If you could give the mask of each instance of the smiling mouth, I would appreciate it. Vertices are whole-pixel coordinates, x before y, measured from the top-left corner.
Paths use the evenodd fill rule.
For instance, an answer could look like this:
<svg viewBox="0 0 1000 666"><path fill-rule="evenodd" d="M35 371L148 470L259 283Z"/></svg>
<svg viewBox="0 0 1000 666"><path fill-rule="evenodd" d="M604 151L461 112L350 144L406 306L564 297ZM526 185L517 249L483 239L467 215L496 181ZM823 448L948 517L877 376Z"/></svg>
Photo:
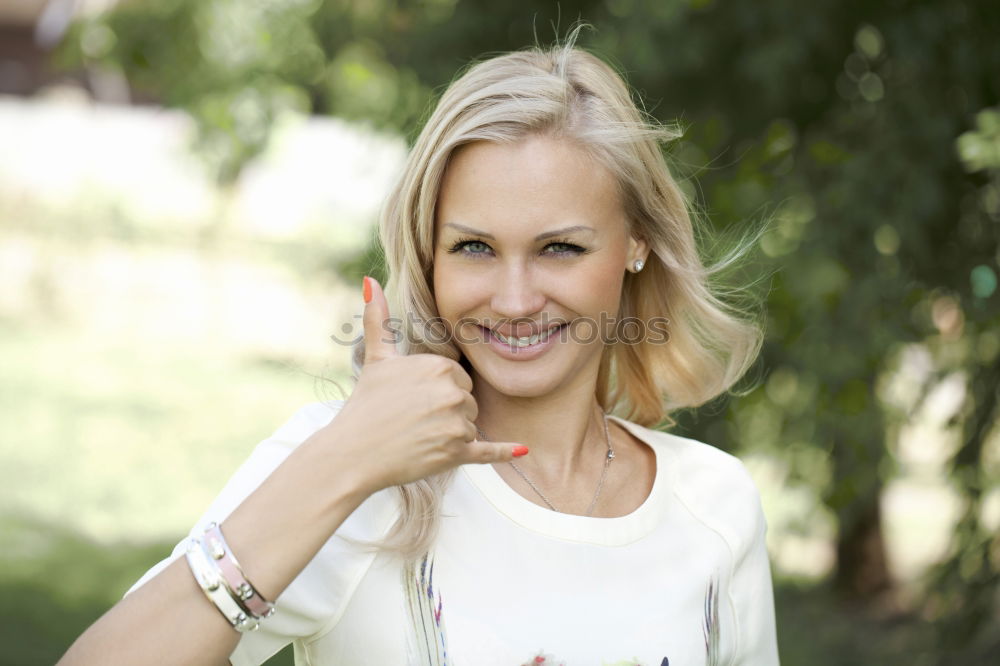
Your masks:
<svg viewBox="0 0 1000 666"><path fill-rule="evenodd" d="M513 348L524 348L532 346L540 342L544 342L554 334L564 328L568 324L562 324L540 333L525 337L505 336L494 330L481 327L488 335L491 335L501 342Z"/></svg>

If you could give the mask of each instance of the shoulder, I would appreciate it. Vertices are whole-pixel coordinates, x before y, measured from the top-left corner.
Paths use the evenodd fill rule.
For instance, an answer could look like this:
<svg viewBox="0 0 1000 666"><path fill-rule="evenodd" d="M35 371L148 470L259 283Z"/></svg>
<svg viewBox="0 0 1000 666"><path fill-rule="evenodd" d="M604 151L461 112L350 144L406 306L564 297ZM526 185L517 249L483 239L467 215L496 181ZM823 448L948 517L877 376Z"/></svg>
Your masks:
<svg viewBox="0 0 1000 666"><path fill-rule="evenodd" d="M333 420L344 405L344 401L335 400L305 404L297 410L271 434L255 446L246 459L231 476L202 517L192 530L191 535L200 534L210 522L221 522L289 458L302 443ZM376 538L386 531L398 512L398 502L392 488L385 488L371 495L344 521L337 533L343 536L362 539Z"/></svg>
<svg viewBox="0 0 1000 666"><path fill-rule="evenodd" d="M345 403L342 399L329 401L309 403L300 408L268 438L257 445L248 462L256 460L260 463L261 471L269 473L299 445L334 419ZM371 528L379 533L384 532L387 524L394 516L398 508L392 498L396 495L388 489L383 489L366 499L344 523L338 533L344 536L355 536L359 538L376 538L377 534L354 534L359 526L370 522L377 526ZM372 530L361 529L361 533Z"/></svg>
<svg viewBox="0 0 1000 666"><path fill-rule="evenodd" d="M741 460L735 456L707 443L670 433L631 424L664 462L660 467L669 481L671 494L694 518L710 529L720 534L737 556L751 548L754 542L762 538L766 529L758 488Z"/></svg>
<svg viewBox="0 0 1000 666"><path fill-rule="evenodd" d="M304 405L294 412L289 419L275 430L276 431L267 439L293 448L299 444L321 428L329 424L341 409L346 401L340 400L332 400L323 402L315 402Z"/></svg>
<svg viewBox="0 0 1000 666"><path fill-rule="evenodd" d="M301 444L313 434L330 422L340 410L344 401L312 402L296 410L288 419L265 438L258 442L230 480L223 492L221 497L232 497L241 499L258 486L268 476Z"/></svg>

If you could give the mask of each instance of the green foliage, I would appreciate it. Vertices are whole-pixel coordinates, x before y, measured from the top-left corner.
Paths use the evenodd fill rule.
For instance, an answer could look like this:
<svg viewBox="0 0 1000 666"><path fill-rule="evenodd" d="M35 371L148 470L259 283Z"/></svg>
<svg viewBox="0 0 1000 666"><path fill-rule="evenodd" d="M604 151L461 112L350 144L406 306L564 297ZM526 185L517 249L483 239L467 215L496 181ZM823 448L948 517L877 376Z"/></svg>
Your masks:
<svg viewBox="0 0 1000 666"><path fill-rule="evenodd" d="M77 23L60 56L65 64L108 66L123 71L134 89L142 95L188 111L199 125L196 146L221 184L233 183L244 166L266 147L274 120L285 111L328 113L367 123L377 129L412 125L430 95L411 71L398 71L388 59L382 43L374 37L387 35L374 20L382 13L344 3L323 3L313 0L286 0L279 2L232 0L171 0L157 3L127 3L111 13Z"/></svg>

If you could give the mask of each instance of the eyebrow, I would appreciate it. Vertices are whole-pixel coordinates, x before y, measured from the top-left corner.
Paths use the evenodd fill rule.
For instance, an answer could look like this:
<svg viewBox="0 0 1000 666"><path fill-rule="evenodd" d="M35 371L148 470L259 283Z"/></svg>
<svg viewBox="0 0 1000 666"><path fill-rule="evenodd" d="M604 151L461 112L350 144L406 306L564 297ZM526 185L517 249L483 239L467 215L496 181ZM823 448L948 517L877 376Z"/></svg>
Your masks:
<svg viewBox="0 0 1000 666"><path fill-rule="evenodd" d="M544 232L536 236L534 240L538 241L582 231L595 233L595 229L591 227L583 225L575 225L567 227ZM467 234L479 236L491 240L496 240L493 235L467 226L455 223L446 223L444 226L452 227Z"/></svg>

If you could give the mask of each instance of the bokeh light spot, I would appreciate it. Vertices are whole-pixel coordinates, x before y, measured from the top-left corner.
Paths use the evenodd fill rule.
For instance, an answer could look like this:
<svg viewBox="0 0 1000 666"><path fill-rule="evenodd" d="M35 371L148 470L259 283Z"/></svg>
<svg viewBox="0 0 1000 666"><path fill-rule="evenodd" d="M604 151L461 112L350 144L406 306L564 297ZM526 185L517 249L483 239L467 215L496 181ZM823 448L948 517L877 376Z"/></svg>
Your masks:
<svg viewBox="0 0 1000 666"><path fill-rule="evenodd" d="M898 251L900 244L900 237L895 228L890 225L886 224L880 226L876 231L874 237L874 244L879 253L889 256L894 254Z"/></svg>
<svg viewBox="0 0 1000 666"><path fill-rule="evenodd" d="M979 265L972 269L970 273L970 279L974 295L979 298L988 298L996 291L997 285L997 276L994 270L990 267L986 265Z"/></svg>

